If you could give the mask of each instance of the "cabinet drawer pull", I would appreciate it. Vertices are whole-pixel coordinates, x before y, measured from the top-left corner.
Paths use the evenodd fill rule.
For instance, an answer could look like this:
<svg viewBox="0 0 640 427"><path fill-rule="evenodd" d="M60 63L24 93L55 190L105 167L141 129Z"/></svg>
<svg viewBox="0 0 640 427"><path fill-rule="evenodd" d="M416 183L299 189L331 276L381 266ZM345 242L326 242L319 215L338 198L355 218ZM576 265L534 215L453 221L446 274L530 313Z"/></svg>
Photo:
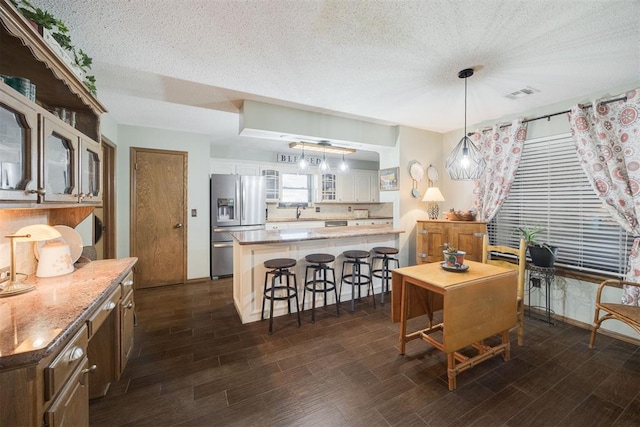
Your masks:
<svg viewBox="0 0 640 427"><path fill-rule="evenodd" d="M125 287L126 286L131 286L133 285L133 281L134 280L130 279L128 280L123 283Z"/></svg>
<svg viewBox="0 0 640 427"><path fill-rule="evenodd" d="M70 351L69 356L69 361L75 361L83 357L84 355L84 351L82 347L75 347Z"/></svg>
<svg viewBox="0 0 640 427"><path fill-rule="evenodd" d="M428 234L428 231L426 230L420 230L419 229L418 234L422 234L424 235Z"/></svg>
<svg viewBox="0 0 640 427"><path fill-rule="evenodd" d="M484 236L484 233L476 232L475 234L474 232L474 237L481 238Z"/></svg>
<svg viewBox="0 0 640 427"><path fill-rule="evenodd" d="M131 301L127 304L126 308L129 309L131 309L132 308L134 304L133 301Z"/></svg>
<svg viewBox="0 0 640 427"><path fill-rule="evenodd" d="M425 258L428 256L424 253L418 253L417 256L421 258Z"/></svg>
<svg viewBox="0 0 640 427"><path fill-rule="evenodd" d="M97 367L95 364L94 364L89 367L81 371L82 374L92 373L96 371Z"/></svg>
<svg viewBox="0 0 640 427"><path fill-rule="evenodd" d="M104 310L107 311L114 309L116 305L112 300L105 305Z"/></svg>

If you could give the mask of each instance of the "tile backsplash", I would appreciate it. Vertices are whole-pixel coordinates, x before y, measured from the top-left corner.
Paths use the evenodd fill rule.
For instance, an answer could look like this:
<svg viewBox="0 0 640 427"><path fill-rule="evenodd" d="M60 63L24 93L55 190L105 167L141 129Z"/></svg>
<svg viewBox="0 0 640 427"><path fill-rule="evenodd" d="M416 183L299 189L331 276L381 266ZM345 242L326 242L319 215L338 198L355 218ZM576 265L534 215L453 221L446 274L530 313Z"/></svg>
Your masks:
<svg viewBox="0 0 640 427"><path fill-rule="evenodd" d="M317 203L301 211L301 218L328 219L349 219L356 218L355 210L360 209L367 209L369 212L369 217L393 217L393 203L359 204L339 204L325 203L323 204ZM277 219L291 219L295 220L296 212L296 207L280 208L274 202L267 204L267 221ZM316 212L316 207L320 207L320 212Z"/></svg>

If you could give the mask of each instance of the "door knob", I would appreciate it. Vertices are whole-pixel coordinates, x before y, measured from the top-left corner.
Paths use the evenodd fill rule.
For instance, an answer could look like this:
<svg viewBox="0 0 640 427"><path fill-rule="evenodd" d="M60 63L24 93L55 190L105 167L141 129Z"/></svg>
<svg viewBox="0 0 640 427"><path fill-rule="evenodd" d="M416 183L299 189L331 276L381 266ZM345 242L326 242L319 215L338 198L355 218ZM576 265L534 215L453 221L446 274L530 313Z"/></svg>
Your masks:
<svg viewBox="0 0 640 427"><path fill-rule="evenodd" d="M182 228L183 226L183 224L181 223L177 223L175 226L175 228Z"/></svg>

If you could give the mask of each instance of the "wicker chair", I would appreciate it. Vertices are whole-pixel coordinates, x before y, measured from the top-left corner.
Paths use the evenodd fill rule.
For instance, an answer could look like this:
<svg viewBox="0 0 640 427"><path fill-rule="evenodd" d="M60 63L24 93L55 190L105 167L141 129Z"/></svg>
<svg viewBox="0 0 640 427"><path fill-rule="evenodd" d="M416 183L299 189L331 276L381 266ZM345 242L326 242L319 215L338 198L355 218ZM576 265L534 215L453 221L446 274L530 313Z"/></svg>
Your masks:
<svg viewBox="0 0 640 427"><path fill-rule="evenodd" d="M483 240L483 249L482 262L516 270L518 271L517 286L517 339L518 345L522 346L524 337L524 289L526 261L526 242L522 237L518 248L514 248L506 246L496 246L488 244L488 235L484 233ZM492 259L492 255L499 255L501 254L508 254L516 257L515 262L510 262L509 258L502 258Z"/></svg>
<svg viewBox="0 0 640 427"><path fill-rule="evenodd" d="M627 285L636 287L640 287L640 283L636 283L613 279L609 279L601 282L598 288L596 298L596 305L589 347L594 348L597 331L604 320L615 319L620 321L626 324L640 334L640 306L625 305L618 303L602 302L602 294L605 287L614 287L619 288L623 285ZM604 314L600 314L601 310Z"/></svg>

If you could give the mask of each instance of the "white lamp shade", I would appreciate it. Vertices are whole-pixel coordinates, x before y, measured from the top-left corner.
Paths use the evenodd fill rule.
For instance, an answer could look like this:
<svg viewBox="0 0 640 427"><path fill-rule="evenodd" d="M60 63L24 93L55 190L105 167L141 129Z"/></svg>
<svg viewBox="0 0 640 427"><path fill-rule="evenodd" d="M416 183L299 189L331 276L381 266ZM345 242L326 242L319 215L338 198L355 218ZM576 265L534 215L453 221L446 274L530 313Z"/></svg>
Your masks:
<svg viewBox="0 0 640 427"><path fill-rule="evenodd" d="M437 187L429 187L425 193L425 194L422 200L424 202L440 202L445 201L444 197L440 191Z"/></svg>
<svg viewBox="0 0 640 427"><path fill-rule="evenodd" d="M61 237L61 233L53 227L45 224L35 224L20 228L17 232L12 235L4 237L13 237L15 242L21 242L38 241L49 240Z"/></svg>

